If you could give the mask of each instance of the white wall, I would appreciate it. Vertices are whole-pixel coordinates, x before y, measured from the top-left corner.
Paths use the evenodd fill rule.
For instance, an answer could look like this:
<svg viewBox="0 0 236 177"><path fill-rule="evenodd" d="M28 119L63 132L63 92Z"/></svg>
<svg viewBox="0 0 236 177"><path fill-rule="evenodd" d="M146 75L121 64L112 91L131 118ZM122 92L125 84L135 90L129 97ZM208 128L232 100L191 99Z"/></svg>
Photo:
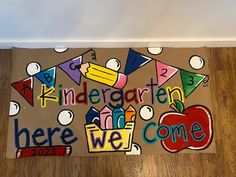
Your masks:
<svg viewBox="0 0 236 177"><path fill-rule="evenodd" d="M147 45L182 46L186 46L186 41L188 41L188 45L199 46L203 45L214 46L236 46L236 0L0 0L0 47L10 47L14 46L33 47L52 47L59 46L82 47L91 47L102 46L106 47L113 46L142 46Z"/></svg>

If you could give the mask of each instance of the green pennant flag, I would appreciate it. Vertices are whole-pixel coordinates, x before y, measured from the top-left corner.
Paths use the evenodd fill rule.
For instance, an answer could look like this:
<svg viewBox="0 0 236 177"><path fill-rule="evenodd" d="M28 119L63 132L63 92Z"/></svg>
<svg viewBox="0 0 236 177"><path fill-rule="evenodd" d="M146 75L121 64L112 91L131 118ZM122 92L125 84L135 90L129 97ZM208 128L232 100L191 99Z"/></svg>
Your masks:
<svg viewBox="0 0 236 177"><path fill-rule="evenodd" d="M186 98L193 92L204 79L207 76L199 74L198 74L191 72L183 70L180 70L181 78L184 91L185 97Z"/></svg>

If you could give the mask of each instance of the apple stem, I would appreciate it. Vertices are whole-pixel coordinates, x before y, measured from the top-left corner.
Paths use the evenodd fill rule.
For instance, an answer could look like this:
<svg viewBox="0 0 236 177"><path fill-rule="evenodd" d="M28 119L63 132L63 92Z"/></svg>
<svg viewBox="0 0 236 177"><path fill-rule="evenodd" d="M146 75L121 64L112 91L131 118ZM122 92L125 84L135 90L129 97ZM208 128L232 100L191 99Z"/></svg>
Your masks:
<svg viewBox="0 0 236 177"><path fill-rule="evenodd" d="M170 108L177 112L179 112L178 109L177 109L175 104L173 102L170 106Z"/></svg>
<svg viewBox="0 0 236 177"><path fill-rule="evenodd" d="M184 110L184 105L182 101L178 100L174 100L174 103L171 104L170 107L171 108L175 110L177 112L182 113Z"/></svg>

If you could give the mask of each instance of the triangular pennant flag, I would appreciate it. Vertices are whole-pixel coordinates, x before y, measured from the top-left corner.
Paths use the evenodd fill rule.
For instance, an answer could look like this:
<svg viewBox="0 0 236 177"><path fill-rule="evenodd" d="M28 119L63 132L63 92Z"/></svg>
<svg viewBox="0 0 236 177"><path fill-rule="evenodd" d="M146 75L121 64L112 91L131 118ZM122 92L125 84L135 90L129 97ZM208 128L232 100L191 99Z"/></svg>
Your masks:
<svg viewBox="0 0 236 177"><path fill-rule="evenodd" d="M139 53L131 49L130 48L127 59L124 73L125 75L129 75L131 73L135 71L139 68L146 64L152 60L152 58L150 58Z"/></svg>
<svg viewBox="0 0 236 177"><path fill-rule="evenodd" d="M35 75L36 78L38 79L49 88L53 86L54 87L55 87L56 79L56 67L52 67L52 68L44 70Z"/></svg>
<svg viewBox="0 0 236 177"><path fill-rule="evenodd" d="M82 63L82 56L79 56L63 63L58 65L59 67L60 68L75 82L79 85L80 85L81 79L81 71L80 73L79 68Z"/></svg>
<svg viewBox="0 0 236 177"><path fill-rule="evenodd" d="M19 81L12 83L11 82L12 87L14 87L18 92L19 93L25 98L27 102L33 106L33 77L29 77L29 78Z"/></svg>
<svg viewBox="0 0 236 177"><path fill-rule="evenodd" d="M178 69L168 65L162 63L158 61L156 61L156 68L158 83L158 87L162 86L165 83L173 76L178 72Z"/></svg>
<svg viewBox="0 0 236 177"><path fill-rule="evenodd" d="M180 70L181 78L184 91L185 97L188 97L198 86L204 79L207 76L199 74L198 74L191 72L183 70Z"/></svg>

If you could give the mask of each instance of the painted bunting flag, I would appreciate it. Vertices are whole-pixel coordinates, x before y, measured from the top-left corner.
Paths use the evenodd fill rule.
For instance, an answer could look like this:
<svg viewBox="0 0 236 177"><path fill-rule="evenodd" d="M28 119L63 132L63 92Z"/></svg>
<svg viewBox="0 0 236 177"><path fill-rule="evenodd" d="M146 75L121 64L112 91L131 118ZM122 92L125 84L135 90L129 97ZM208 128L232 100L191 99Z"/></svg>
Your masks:
<svg viewBox="0 0 236 177"><path fill-rule="evenodd" d="M47 69L36 74L35 77L38 79L49 88L51 87L55 87L56 79L56 67L52 67L52 68Z"/></svg>
<svg viewBox="0 0 236 177"><path fill-rule="evenodd" d="M27 49L13 48L11 94L9 113L7 157L12 158L22 158L36 156L83 156L116 155L139 155L163 153L215 153L214 132L214 118L212 113L210 85L211 77L208 66L209 57L207 48L106 48L57 50L53 49Z"/></svg>
<svg viewBox="0 0 236 177"><path fill-rule="evenodd" d="M156 70L157 74L158 86L160 87L178 72L178 69L171 66L165 64L158 61L156 61Z"/></svg>
<svg viewBox="0 0 236 177"><path fill-rule="evenodd" d="M59 64L59 68L63 70L73 81L79 85L80 85L81 79L81 73L79 69L80 69L80 65L82 64L82 56L78 56L78 57L72 59L61 64Z"/></svg>
<svg viewBox="0 0 236 177"><path fill-rule="evenodd" d="M24 98L29 104L33 106L33 77L28 77L30 78L25 79L15 82L14 82L11 84L13 88L14 87L17 90L20 95L24 97Z"/></svg>
<svg viewBox="0 0 236 177"><path fill-rule="evenodd" d="M184 90L185 97L188 97L199 85L204 79L207 76L199 74L198 74L191 72L183 70L180 70L181 78L183 86L183 90Z"/></svg>
<svg viewBox="0 0 236 177"><path fill-rule="evenodd" d="M128 55L127 59L124 73L127 75L131 74L132 73L146 64L152 60L151 58L143 55L137 52L132 49L130 49Z"/></svg>

